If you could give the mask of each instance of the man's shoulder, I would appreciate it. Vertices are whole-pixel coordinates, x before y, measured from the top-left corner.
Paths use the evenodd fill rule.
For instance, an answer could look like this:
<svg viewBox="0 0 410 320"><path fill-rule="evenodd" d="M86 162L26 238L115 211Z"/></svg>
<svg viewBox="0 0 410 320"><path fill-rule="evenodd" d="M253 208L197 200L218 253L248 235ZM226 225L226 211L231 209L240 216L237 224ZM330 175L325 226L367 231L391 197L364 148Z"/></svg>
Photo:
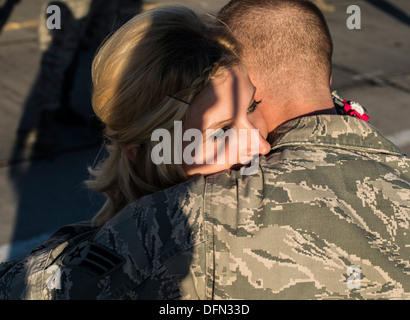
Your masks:
<svg viewBox="0 0 410 320"><path fill-rule="evenodd" d="M128 205L103 226L94 238L98 238L110 230L117 234L122 234L127 230L131 228L137 228L148 233L150 224L161 223L171 223L173 228L182 223L181 219L187 219L187 216L193 211L197 211L201 209L201 205L204 195L205 181L203 176L187 181L142 197L136 201Z"/></svg>
<svg viewBox="0 0 410 320"><path fill-rule="evenodd" d="M117 298L126 293L132 287L136 287L152 275L154 270L161 270L167 262L183 254L204 241L203 228L203 194L204 182L202 177L143 197L128 206L109 221L96 233L92 239L83 245L88 256L76 260L70 264L72 277L76 276L81 277L82 273L88 272L89 264L84 264L84 259L89 260L96 254L104 256L104 260L112 262L108 271L102 274L95 274L96 282L98 277L109 283L111 288L106 297ZM69 252L66 256L75 255L78 248L73 248L73 252ZM100 291L99 295L103 296L104 292Z"/></svg>
<svg viewBox="0 0 410 320"><path fill-rule="evenodd" d="M61 231L64 243L59 246L49 244L41 249L44 254L42 266L38 265L36 273L22 272L21 280L35 276L37 280L41 282L42 292L36 292L35 298L63 300L68 299L121 299L138 287L142 283L155 275L156 269L165 272L168 261L181 261L200 243L204 241L201 225L202 221L202 202L203 192L199 192L203 183L200 178L144 197L125 208L98 230L92 229L88 233L82 226L81 232L82 238L77 241L70 239L66 241L66 235L73 234L67 228ZM4 265L3 268L7 268L6 273L11 274L10 268L17 270L14 265L8 266ZM156 288L152 288L147 291L154 292ZM11 280L7 282L12 284ZM167 273L171 274L172 270Z"/></svg>

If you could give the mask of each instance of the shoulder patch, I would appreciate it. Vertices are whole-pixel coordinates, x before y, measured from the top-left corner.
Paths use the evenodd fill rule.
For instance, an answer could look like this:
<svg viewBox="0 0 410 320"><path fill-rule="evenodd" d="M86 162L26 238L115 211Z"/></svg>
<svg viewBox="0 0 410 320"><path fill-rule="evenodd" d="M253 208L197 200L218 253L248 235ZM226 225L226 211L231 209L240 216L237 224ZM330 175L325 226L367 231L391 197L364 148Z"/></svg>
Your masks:
<svg viewBox="0 0 410 320"><path fill-rule="evenodd" d="M86 241L70 249L65 256L62 262L63 266L84 270L98 277L103 277L124 263L124 259L119 255L108 249L98 244Z"/></svg>

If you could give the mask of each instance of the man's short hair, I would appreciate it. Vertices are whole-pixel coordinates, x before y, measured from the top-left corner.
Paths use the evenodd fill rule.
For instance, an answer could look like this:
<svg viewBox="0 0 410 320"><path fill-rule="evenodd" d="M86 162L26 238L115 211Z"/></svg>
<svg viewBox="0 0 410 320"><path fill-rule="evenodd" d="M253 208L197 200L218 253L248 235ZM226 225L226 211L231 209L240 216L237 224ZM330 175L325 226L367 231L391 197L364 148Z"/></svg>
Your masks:
<svg viewBox="0 0 410 320"><path fill-rule="evenodd" d="M333 47L331 36L325 19L319 8L311 2L306 0L231 0L219 13L218 18L231 29L234 35L244 47L243 58L248 65L263 66L261 72L270 79L287 76L308 78L314 80L318 77L330 79Z"/></svg>

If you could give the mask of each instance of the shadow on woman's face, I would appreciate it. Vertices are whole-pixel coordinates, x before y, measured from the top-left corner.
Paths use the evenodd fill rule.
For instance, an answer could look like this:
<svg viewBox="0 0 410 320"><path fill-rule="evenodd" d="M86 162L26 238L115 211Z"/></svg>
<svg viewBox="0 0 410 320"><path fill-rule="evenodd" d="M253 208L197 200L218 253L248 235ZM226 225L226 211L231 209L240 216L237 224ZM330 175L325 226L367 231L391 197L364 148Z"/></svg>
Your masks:
<svg viewBox="0 0 410 320"><path fill-rule="evenodd" d="M188 175L209 174L233 168L240 164L248 163L254 155L266 154L270 151L270 146L266 139L268 133L266 123L257 107L257 103L254 99L256 89L253 85L243 67L235 66L230 70L224 71L222 75L211 81L208 87L194 100L189 109L184 127L187 140L182 142L184 152L183 161L183 166ZM199 135L193 141L189 140L195 131Z"/></svg>

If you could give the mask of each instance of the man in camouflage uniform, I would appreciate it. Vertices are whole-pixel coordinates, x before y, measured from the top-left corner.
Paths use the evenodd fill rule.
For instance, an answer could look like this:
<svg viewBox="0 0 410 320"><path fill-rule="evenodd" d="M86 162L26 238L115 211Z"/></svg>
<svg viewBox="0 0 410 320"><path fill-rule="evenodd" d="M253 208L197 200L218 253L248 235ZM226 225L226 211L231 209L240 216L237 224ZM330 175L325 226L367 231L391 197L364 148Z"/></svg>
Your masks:
<svg viewBox="0 0 410 320"><path fill-rule="evenodd" d="M324 88L316 81L317 97L308 96L309 83L317 78L307 77L292 97L296 101L303 96L304 104L298 107L304 112L321 93L325 98L311 114L290 118L276 127L270 135L272 150L267 156L261 157L257 175L243 175L238 171L227 171L181 184L142 198L122 211L99 230L86 226L70 226L62 230L24 259L0 266L0 298L7 299L410 299L410 159L366 121L367 117L359 105L334 96L335 108L329 108ZM294 10L286 6L287 12L310 19L323 19L313 6L292 0L300 5ZM261 107L267 119L272 118L268 112L278 112L260 82L261 96L267 97ZM254 82L261 79L248 54L250 49L243 38L244 55ZM271 85L276 98L280 92L273 87L281 85L282 77L273 77ZM247 3L245 12L253 12L250 4L261 1L238 0L233 3ZM277 8L288 0L262 1ZM280 62L289 73L292 69L281 57L270 56ZM305 45L298 42L297 47L303 48L303 59L308 59ZM261 42L261 37L253 31L251 36ZM267 22L261 18L252 20L257 24ZM314 69L317 65L308 62L305 67ZM302 37L312 42L312 37ZM293 115L298 111L288 110ZM234 16L230 9L225 11Z"/></svg>

